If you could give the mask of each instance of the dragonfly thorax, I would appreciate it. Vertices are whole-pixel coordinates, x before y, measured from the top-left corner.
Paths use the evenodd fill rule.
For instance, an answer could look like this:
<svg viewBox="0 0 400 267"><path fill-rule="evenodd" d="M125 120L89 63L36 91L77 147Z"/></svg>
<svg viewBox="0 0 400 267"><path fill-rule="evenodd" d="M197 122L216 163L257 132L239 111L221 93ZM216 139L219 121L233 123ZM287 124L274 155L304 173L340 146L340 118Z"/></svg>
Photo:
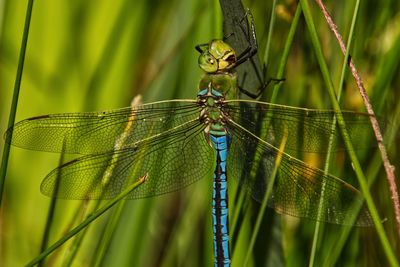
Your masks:
<svg viewBox="0 0 400 267"><path fill-rule="evenodd" d="M238 89L237 84L237 73L233 71L228 72L214 73L206 73L202 78L199 83L199 91L201 91L208 88L209 84L211 83L213 89L219 92L226 99L237 99L237 93Z"/></svg>
<svg viewBox="0 0 400 267"><path fill-rule="evenodd" d="M227 131L225 126L226 122L226 114L224 114L224 102L225 98L223 94L219 91L215 89L213 83L209 81L207 88L200 90L198 94L198 104L201 108L199 119L202 123L206 125L204 132L209 143L211 145L210 139L210 135L219 136L226 135Z"/></svg>

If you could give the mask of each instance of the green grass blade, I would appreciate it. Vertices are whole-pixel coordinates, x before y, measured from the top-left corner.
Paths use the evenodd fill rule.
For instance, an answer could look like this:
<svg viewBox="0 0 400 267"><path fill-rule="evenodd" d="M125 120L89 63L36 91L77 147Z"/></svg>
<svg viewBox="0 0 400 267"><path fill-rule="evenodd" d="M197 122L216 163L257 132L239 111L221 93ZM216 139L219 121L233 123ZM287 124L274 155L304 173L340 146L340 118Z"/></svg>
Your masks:
<svg viewBox="0 0 400 267"><path fill-rule="evenodd" d="M280 62L277 74L277 77L284 77L290 51L293 45L294 38L299 22L301 13L301 6L297 5L296 11L291 24L287 38L285 42L285 44ZM277 102L276 101L277 95L279 90L283 84L284 83L278 83L274 85L272 94L270 102L273 103Z"/></svg>
<svg viewBox="0 0 400 267"><path fill-rule="evenodd" d="M346 126L340 112L340 107L337 101L332 81L331 81L328 69L323 56L322 50L316 31L310 9L307 0L302 0L300 1L303 11L317 58L322 74L324 80L327 87L329 96L334 109L334 110L338 112L337 116L339 127L349 155L352 161L357 178L369 209L385 253L392 266L398 266L398 263L384 230L375 205L369 191L365 176L363 173L361 166L358 160L346 130Z"/></svg>
<svg viewBox="0 0 400 267"><path fill-rule="evenodd" d="M344 81L346 76L347 64L349 56L349 53L352 43L355 25L356 24L359 7L359 1L357 1L355 5L351 26L350 31L349 37L347 45L346 54L344 58L342 66L342 70L337 94L337 101L340 102L341 95L343 90ZM311 254L309 262L310 267L314 266L315 255L316 253L319 237L321 233L321 222L317 221L314 233ZM329 171L330 159L333 142L333 133L329 141L326 159L325 160L325 164L324 171L327 172ZM336 117L333 122L331 132L334 133L336 128L335 129L336 123ZM342 247L340 250L344 249Z"/></svg>
<svg viewBox="0 0 400 267"><path fill-rule="evenodd" d="M18 66L14 86L12 102L9 114L8 124L8 128L12 127L15 122L16 111L18 103L20 88L25 60L26 48L28 40L29 31L34 0L29 0L26 12L25 22L23 34L21 44L19 56ZM7 172L7 168L10 150L10 140L6 140L3 150L2 160L1 164L0 173L0 207L2 201L4 188L5 178ZM9 135L10 139L11 139L12 135Z"/></svg>
<svg viewBox="0 0 400 267"><path fill-rule="evenodd" d="M250 258L250 256L254 247L256 240L266 208L271 195L276 176L279 168L282 156L281 155L283 154L278 154L276 159L274 168L269 179L267 187L267 190L262 203L259 214L258 214L254 228L248 248L244 262L244 266L248 266ZM286 130L285 136L282 139L282 141L279 148L279 151L283 152L286 144L288 133Z"/></svg>
<svg viewBox="0 0 400 267"><path fill-rule="evenodd" d="M294 34L297 28L301 12L301 8L298 6L289 31L288 36L286 40L278 71L277 77L283 77L287 62L289 53L293 44ZM270 182L268 186L268 190L265 197L256 220L255 228L254 226L253 230L252 235L244 263L246 266L249 262L250 256L251 251L254 246L257 234L258 234L261 223L261 221L267 207L267 201L271 193L273 181L276 174L276 167L272 173L270 177ZM274 89L271 101L273 103L276 99L277 93L281 84L280 82L274 86ZM275 8L271 9L274 13ZM267 53L268 52L269 48L266 48ZM268 40L267 45L268 47ZM271 30L268 31L271 32ZM264 63L267 64L267 62Z"/></svg>
<svg viewBox="0 0 400 267"><path fill-rule="evenodd" d="M67 267L72 266L73 263L76 258L76 257L90 227L86 227L83 231L77 234L74 239L71 245L67 250L63 259L62 265L63 267ZM89 209L89 205L90 200L84 200L86 201L82 201L80 205L76 208L75 212L75 216L72 217L71 222L67 225L69 226L67 230L64 230L64 232L69 232L67 231L71 228L75 221L77 221L86 216L86 214L90 213ZM94 211L98 210L99 207L101 203L101 201L96 201L93 208L90 208L90 210Z"/></svg>
<svg viewBox="0 0 400 267"><path fill-rule="evenodd" d="M99 246L95 257L95 261L94 266L100 266L103 262L106 252L110 244L112 236L115 231L117 224L120 219L126 200L122 200L119 204L113 213L107 224L107 226L104 232L100 241L99 242ZM119 138L115 145L116 149L122 148L125 145L128 134L132 130L133 122L132 124L128 124ZM133 109L142 104L141 94L132 99L131 108ZM137 164L138 165L142 164L139 161ZM128 181L129 183L134 181Z"/></svg>
<svg viewBox="0 0 400 267"><path fill-rule="evenodd" d="M91 214L85 220L56 242L31 261L25 266L34 266L59 247L86 227L92 222L112 207L120 201L125 197L133 190L142 184L146 181L147 176L139 178L139 180L129 186L117 196L102 207Z"/></svg>
<svg viewBox="0 0 400 267"><path fill-rule="evenodd" d="M55 197L51 199L51 201L48 212L44 231L40 250L41 252L45 251L46 247L47 247L51 229L54 221L56 207L57 199L56 197ZM64 141L63 148L63 149L60 155L59 163L60 167L63 164L64 160L65 143ZM59 183L61 176L61 171L59 171L57 175L57 179L55 195L57 194ZM38 265L40 266L44 266L44 259L40 261Z"/></svg>
<svg viewBox="0 0 400 267"><path fill-rule="evenodd" d="M270 51L273 33L274 28L276 19L276 17L275 13L277 0L273 0L272 3L270 19L268 31L267 36L267 42L265 46L265 51L263 60L264 64L264 66L268 66L269 61Z"/></svg>
<svg viewBox="0 0 400 267"><path fill-rule="evenodd" d="M111 241L119 220L121 216L126 200L122 200L113 212L108 222L105 230L100 241L99 242L99 246L95 255L94 263L94 267L98 267L103 265L106 252L110 245Z"/></svg>

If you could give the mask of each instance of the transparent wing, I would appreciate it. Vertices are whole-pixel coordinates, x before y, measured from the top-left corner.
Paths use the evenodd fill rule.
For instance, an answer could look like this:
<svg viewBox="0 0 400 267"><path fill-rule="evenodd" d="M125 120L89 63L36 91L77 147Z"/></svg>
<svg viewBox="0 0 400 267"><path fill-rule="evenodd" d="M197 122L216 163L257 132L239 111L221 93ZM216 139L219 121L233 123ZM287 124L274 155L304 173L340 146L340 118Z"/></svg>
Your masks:
<svg viewBox="0 0 400 267"><path fill-rule="evenodd" d="M345 149L341 140L341 134L338 128L337 122L333 124L336 112L332 110L320 110L300 108L255 101L239 100L233 100L231 101L226 101L226 111L231 119L262 139L275 146L279 146L286 128L289 134L286 144L286 150L291 151L298 151L324 153L328 146L329 139L333 134L334 142L333 151L341 151ZM370 122L370 115L364 113L360 113L348 111L343 111L342 114L346 123L346 127L353 145L355 149L365 149L371 147L371 143L369 139L373 134ZM385 123L380 123L384 127Z"/></svg>
<svg viewBox="0 0 400 267"><path fill-rule="evenodd" d="M101 112L75 113L53 114L35 117L24 120L16 124L6 132L5 137L6 141L16 146L28 149L53 152L58 152L86 154L105 152L132 146L135 142L191 120L197 117L199 113L195 100L171 100L146 104L133 108L129 107L125 108Z"/></svg>
<svg viewBox="0 0 400 267"><path fill-rule="evenodd" d="M120 192L130 183L147 174L148 178L145 183L129 194L127 198L135 199L158 195L178 190L206 176L211 177L214 167L215 156L212 148L207 144L203 132L205 126L194 120L142 141L135 146L113 151L84 156L67 163L52 171L43 181L41 187L42 193L49 196L67 199L103 199L112 198Z"/></svg>
<svg viewBox="0 0 400 267"><path fill-rule="evenodd" d="M259 138L234 122L229 123L231 139L227 168L229 176L234 177L249 191L255 200L262 202L266 192L269 179L276 163L277 155L281 154L281 161L278 166L277 173L273 186L272 193L268 201L268 205L280 213L338 224L349 225L353 224L352 217L357 211L353 205L362 205L361 194L354 187L338 178L328 174L319 169L314 168L299 160L294 158ZM370 214L363 206L354 224L361 226L372 225Z"/></svg>

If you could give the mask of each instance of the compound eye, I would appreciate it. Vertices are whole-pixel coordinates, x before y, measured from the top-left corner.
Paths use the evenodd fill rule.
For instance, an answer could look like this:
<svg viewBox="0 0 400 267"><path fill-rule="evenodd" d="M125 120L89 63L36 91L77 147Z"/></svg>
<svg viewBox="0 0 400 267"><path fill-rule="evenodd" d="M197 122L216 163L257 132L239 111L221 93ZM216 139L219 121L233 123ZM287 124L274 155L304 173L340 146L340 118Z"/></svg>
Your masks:
<svg viewBox="0 0 400 267"><path fill-rule="evenodd" d="M199 63L200 68L204 70L205 72L210 73L216 72L218 69L218 63L216 59L208 52L203 52L199 57L198 63Z"/></svg>

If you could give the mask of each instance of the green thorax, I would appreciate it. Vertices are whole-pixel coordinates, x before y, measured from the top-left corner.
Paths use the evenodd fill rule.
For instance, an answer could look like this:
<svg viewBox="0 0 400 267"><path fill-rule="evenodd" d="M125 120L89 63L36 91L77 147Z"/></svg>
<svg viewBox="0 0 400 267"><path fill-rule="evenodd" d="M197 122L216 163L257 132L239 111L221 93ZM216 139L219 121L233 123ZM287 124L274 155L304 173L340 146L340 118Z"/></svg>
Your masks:
<svg viewBox="0 0 400 267"><path fill-rule="evenodd" d="M226 72L222 73L206 73L203 77L199 83L199 91L207 89L211 82L211 88L217 91L224 96L225 99L237 99L238 95L237 94L238 89L237 86L237 76L236 72Z"/></svg>
<svg viewBox="0 0 400 267"><path fill-rule="evenodd" d="M237 76L235 72L228 72L222 73L208 73L204 75L199 84L198 101L199 106L201 106L200 121L206 125L205 131L206 137L211 146L210 135L218 136L226 135L228 133L226 127L225 129L226 122L229 117L224 108L226 98L227 99L235 99L237 96Z"/></svg>

